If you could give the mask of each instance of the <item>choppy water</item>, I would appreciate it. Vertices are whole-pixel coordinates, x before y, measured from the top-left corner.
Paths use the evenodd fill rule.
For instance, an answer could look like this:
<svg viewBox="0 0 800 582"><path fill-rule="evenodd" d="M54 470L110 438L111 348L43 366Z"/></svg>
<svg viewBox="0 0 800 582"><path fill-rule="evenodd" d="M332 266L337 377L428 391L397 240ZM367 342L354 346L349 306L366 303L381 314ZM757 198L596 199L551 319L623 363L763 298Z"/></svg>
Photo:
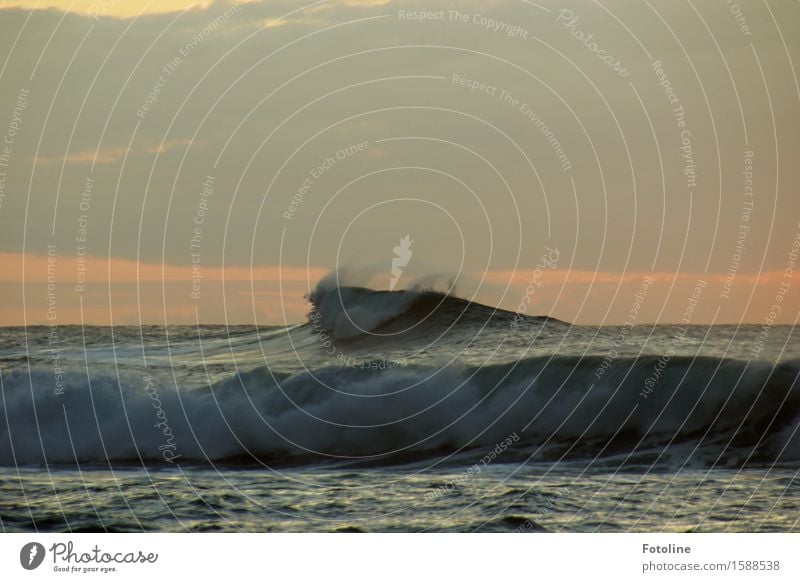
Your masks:
<svg viewBox="0 0 800 582"><path fill-rule="evenodd" d="M800 508L795 470L685 470L678 472L576 470L497 464L466 480L462 471L415 468L375 468L368 470L285 469L278 472L224 468L145 471L141 469L77 471L7 470L0 472L0 509L3 531L194 531L305 532L312 531L419 532L651 531L682 532L798 531Z"/></svg>
<svg viewBox="0 0 800 582"><path fill-rule="evenodd" d="M793 327L729 326L579 327L544 318L524 318L435 293L376 293L354 288L320 289L312 296L316 308L309 323L288 328L219 327L0 328L0 523L4 530L89 531L791 531L798 529L800 345Z"/></svg>

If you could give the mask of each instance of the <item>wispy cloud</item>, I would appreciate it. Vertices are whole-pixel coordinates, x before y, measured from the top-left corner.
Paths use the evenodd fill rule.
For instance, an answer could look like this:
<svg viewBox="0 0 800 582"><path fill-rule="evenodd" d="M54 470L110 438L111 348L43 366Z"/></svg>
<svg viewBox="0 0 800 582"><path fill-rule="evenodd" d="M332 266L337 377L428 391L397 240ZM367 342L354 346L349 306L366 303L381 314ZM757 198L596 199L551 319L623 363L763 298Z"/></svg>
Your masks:
<svg viewBox="0 0 800 582"><path fill-rule="evenodd" d="M170 13L188 10L206 10L212 5L213 1L199 2L195 0L151 0L147 2L133 2L129 0L12 0L1 7L0 10L16 8L33 9L52 9L100 18L104 17L117 18L131 18L141 15ZM238 0L238 3L249 3L257 0Z"/></svg>
<svg viewBox="0 0 800 582"><path fill-rule="evenodd" d="M131 147L121 146L113 146L105 148L92 150L84 150L62 156L54 155L37 157L35 161L36 165L46 165L66 163L71 164L107 164L119 162L127 155L129 157L143 155L162 155L181 148L201 145L201 142L193 142L189 139L175 139L152 144Z"/></svg>

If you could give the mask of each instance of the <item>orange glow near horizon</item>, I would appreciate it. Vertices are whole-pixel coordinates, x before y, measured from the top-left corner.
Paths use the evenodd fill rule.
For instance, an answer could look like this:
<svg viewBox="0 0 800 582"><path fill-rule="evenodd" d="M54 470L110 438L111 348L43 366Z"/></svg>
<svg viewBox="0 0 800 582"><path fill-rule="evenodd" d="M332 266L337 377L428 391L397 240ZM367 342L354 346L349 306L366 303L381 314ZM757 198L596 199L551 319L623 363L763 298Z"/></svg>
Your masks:
<svg viewBox="0 0 800 582"><path fill-rule="evenodd" d="M0 284L13 289L0 309L0 325L97 324L170 323L174 324L213 323L279 325L303 321L308 308L304 295L330 271L321 266L201 266L195 271L192 266L142 262L127 259L86 256L82 268L76 256L0 253ZM530 295L529 314L545 314L580 324L619 324L646 276L654 280L641 323L656 321L663 323L678 322L690 291L700 278L708 283L695 323L709 323L719 308L716 323L760 323L772 309L782 281L793 287L800 285L800 273L787 278L783 270L737 275L735 290L730 299L719 299L719 292L725 280L725 274L617 272L580 270L546 269L539 274L541 285ZM476 301L515 311L533 275L530 271L497 270L471 275L472 282L483 280L473 297ZM800 295L789 293L781 297L781 315L776 323L794 323L791 313L800 313ZM193 277L199 273L202 292L192 296ZM48 282L52 284L52 298L48 293ZM48 312L53 299L55 308ZM470 298L474 293L462 292Z"/></svg>

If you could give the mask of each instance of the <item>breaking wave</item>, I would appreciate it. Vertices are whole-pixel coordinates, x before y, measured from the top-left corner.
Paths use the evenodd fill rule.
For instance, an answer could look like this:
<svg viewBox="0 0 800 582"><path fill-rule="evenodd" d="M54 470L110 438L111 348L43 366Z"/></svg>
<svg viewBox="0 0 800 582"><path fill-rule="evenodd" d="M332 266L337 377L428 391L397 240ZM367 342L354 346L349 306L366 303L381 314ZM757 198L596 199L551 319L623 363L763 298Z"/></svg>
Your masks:
<svg viewBox="0 0 800 582"><path fill-rule="evenodd" d="M480 367L454 366L439 368L416 366L366 370L349 367L328 367L299 374L278 374L262 367L201 387L175 386L172 375L64 374L63 394L55 393L51 370L44 367L4 374L0 419L0 465L129 462L161 463L252 462L315 463L341 459L387 463L404 462L418 457L480 454L514 433L520 437L501 456L501 461L625 458L648 455L651 463L696 463L727 466L781 462L795 465L800 461L798 360L776 364L715 358L673 358L653 384L656 357L620 358L598 376L603 360L598 357L559 356L530 358L511 363Z"/></svg>
<svg viewBox="0 0 800 582"><path fill-rule="evenodd" d="M307 297L312 306L310 319L317 329L323 329L335 338L344 340L366 335L373 337L382 336L418 335L433 330L440 332L456 326L483 325L502 323L509 324L523 317L530 321L558 321L548 317L519 316L515 313L477 303L438 291L413 289L396 291L378 291L361 287L336 286L323 281Z"/></svg>

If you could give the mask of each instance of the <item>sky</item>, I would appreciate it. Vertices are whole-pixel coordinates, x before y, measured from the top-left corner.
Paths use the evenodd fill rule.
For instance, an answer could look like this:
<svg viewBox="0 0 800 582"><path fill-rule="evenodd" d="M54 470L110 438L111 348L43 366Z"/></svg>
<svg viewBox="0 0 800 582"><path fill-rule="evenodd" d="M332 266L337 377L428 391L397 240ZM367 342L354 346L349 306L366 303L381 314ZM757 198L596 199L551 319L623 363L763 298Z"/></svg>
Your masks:
<svg viewBox="0 0 800 582"><path fill-rule="evenodd" d="M382 287L434 286L483 303L590 325L652 322L794 324L800 314L800 155L800 35L798 2L666 2L615 0L597 2L328 0L312 2L56 1L0 1L0 316L0 325L253 323L276 326L305 319L305 295L326 273L337 272L343 283Z"/></svg>

